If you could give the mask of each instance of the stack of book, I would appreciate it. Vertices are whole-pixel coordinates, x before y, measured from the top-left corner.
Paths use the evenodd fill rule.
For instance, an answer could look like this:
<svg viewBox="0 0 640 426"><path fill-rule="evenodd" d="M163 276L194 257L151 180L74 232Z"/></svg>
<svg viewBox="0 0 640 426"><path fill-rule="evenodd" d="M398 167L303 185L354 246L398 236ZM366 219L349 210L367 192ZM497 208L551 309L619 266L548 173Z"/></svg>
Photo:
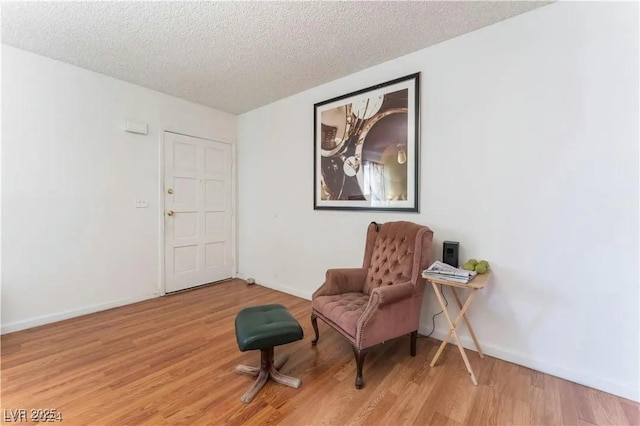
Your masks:
<svg viewBox="0 0 640 426"><path fill-rule="evenodd" d="M423 271L423 277L427 278L431 277L461 283L467 283L476 275L476 271L470 271L454 267L439 261L435 261L431 266Z"/></svg>

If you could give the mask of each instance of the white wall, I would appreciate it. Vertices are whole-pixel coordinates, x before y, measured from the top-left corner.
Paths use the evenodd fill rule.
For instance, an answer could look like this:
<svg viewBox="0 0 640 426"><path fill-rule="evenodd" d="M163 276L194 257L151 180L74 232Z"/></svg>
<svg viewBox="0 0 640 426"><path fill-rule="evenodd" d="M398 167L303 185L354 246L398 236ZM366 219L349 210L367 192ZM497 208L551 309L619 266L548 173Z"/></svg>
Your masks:
<svg viewBox="0 0 640 426"><path fill-rule="evenodd" d="M236 140L236 116L228 114L4 45L2 49L2 308L1 318L3 333L136 301L160 294L160 232L161 226L160 149L164 129L232 143ZM126 119L148 123L149 135L140 135L123 132ZM135 199L148 200L148 209L135 209Z"/></svg>
<svg viewBox="0 0 640 426"><path fill-rule="evenodd" d="M238 120L239 196L239 276L255 277L258 283L308 298L323 281L326 268L361 264L366 225L371 221L409 220L429 225L435 231L434 254L439 260L443 240L461 241L463 259L474 257L490 260L496 278L479 296L469 314L481 343L488 354L639 401L639 347L638 198L639 192L638 3L563 2L548 6L372 68L241 115ZM421 72L421 169L419 214L327 211L313 211L313 103L416 72ZM426 294L420 331L427 334L431 328L431 316L439 310L430 291ZM447 327L440 315L435 336L442 338Z"/></svg>

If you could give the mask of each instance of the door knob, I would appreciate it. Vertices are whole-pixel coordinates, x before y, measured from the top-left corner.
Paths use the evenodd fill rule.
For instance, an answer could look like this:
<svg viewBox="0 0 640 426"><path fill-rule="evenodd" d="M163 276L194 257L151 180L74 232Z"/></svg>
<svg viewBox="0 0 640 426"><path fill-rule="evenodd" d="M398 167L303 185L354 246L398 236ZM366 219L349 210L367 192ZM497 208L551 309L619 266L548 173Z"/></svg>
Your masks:
<svg viewBox="0 0 640 426"><path fill-rule="evenodd" d="M167 212L168 217L169 216L173 216L174 215L174 211L170 210Z"/></svg>
<svg viewBox="0 0 640 426"><path fill-rule="evenodd" d="M173 189L169 188L167 191L168 194L173 194Z"/></svg>

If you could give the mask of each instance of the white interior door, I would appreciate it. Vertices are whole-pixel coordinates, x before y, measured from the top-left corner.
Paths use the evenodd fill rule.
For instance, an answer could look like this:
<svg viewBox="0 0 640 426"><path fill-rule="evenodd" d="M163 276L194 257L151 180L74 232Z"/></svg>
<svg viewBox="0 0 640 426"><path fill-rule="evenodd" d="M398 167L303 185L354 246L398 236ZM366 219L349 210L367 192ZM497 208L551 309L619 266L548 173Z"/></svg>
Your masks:
<svg viewBox="0 0 640 426"><path fill-rule="evenodd" d="M233 260L232 255L232 217L231 194L232 184L231 145L173 133L165 131L165 178L164 182L165 206L165 274L166 292L172 292L232 277Z"/></svg>

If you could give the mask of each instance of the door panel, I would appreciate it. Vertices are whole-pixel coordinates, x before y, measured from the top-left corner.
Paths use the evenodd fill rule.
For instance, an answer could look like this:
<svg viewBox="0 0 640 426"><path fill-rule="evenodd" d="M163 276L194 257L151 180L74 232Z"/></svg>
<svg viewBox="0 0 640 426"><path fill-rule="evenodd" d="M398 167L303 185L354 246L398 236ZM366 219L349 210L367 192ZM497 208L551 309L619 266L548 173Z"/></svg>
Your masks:
<svg viewBox="0 0 640 426"><path fill-rule="evenodd" d="M219 266L225 264L225 257L224 242L218 242L216 243L208 243L205 247L205 265L209 268Z"/></svg>
<svg viewBox="0 0 640 426"><path fill-rule="evenodd" d="M178 215L174 215L174 239L177 240L187 238L197 238L197 212L182 212Z"/></svg>
<svg viewBox="0 0 640 426"><path fill-rule="evenodd" d="M224 188L225 182L220 180L210 180L206 180L205 187L205 198L204 202L206 207L217 210L223 210L226 208L225 203L225 190Z"/></svg>
<svg viewBox="0 0 640 426"><path fill-rule="evenodd" d="M205 212L205 232L207 236L218 236L224 233L226 226L226 220L225 216L223 212Z"/></svg>
<svg viewBox="0 0 640 426"><path fill-rule="evenodd" d="M175 275L183 274L187 272L192 272L197 271L198 260L197 245L189 245L191 246L173 247L174 259L174 271Z"/></svg>
<svg viewBox="0 0 640 426"><path fill-rule="evenodd" d="M222 150L214 148L205 148L205 172L210 173L214 173L223 174L225 165L225 152Z"/></svg>
<svg viewBox="0 0 640 426"><path fill-rule="evenodd" d="M189 206L196 206L198 202L198 179L194 178L178 177L174 177L172 186L174 194L173 195L173 199L174 207Z"/></svg>
<svg viewBox="0 0 640 426"><path fill-rule="evenodd" d="M175 141L173 145L174 171L179 173L190 172L196 172L197 166L197 146L193 144L179 142Z"/></svg>
<svg viewBox="0 0 640 426"><path fill-rule="evenodd" d="M232 277L233 264L231 245L232 222L231 217L231 145L173 133L165 131L165 238L165 272L167 292L176 291Z"/></svg>

